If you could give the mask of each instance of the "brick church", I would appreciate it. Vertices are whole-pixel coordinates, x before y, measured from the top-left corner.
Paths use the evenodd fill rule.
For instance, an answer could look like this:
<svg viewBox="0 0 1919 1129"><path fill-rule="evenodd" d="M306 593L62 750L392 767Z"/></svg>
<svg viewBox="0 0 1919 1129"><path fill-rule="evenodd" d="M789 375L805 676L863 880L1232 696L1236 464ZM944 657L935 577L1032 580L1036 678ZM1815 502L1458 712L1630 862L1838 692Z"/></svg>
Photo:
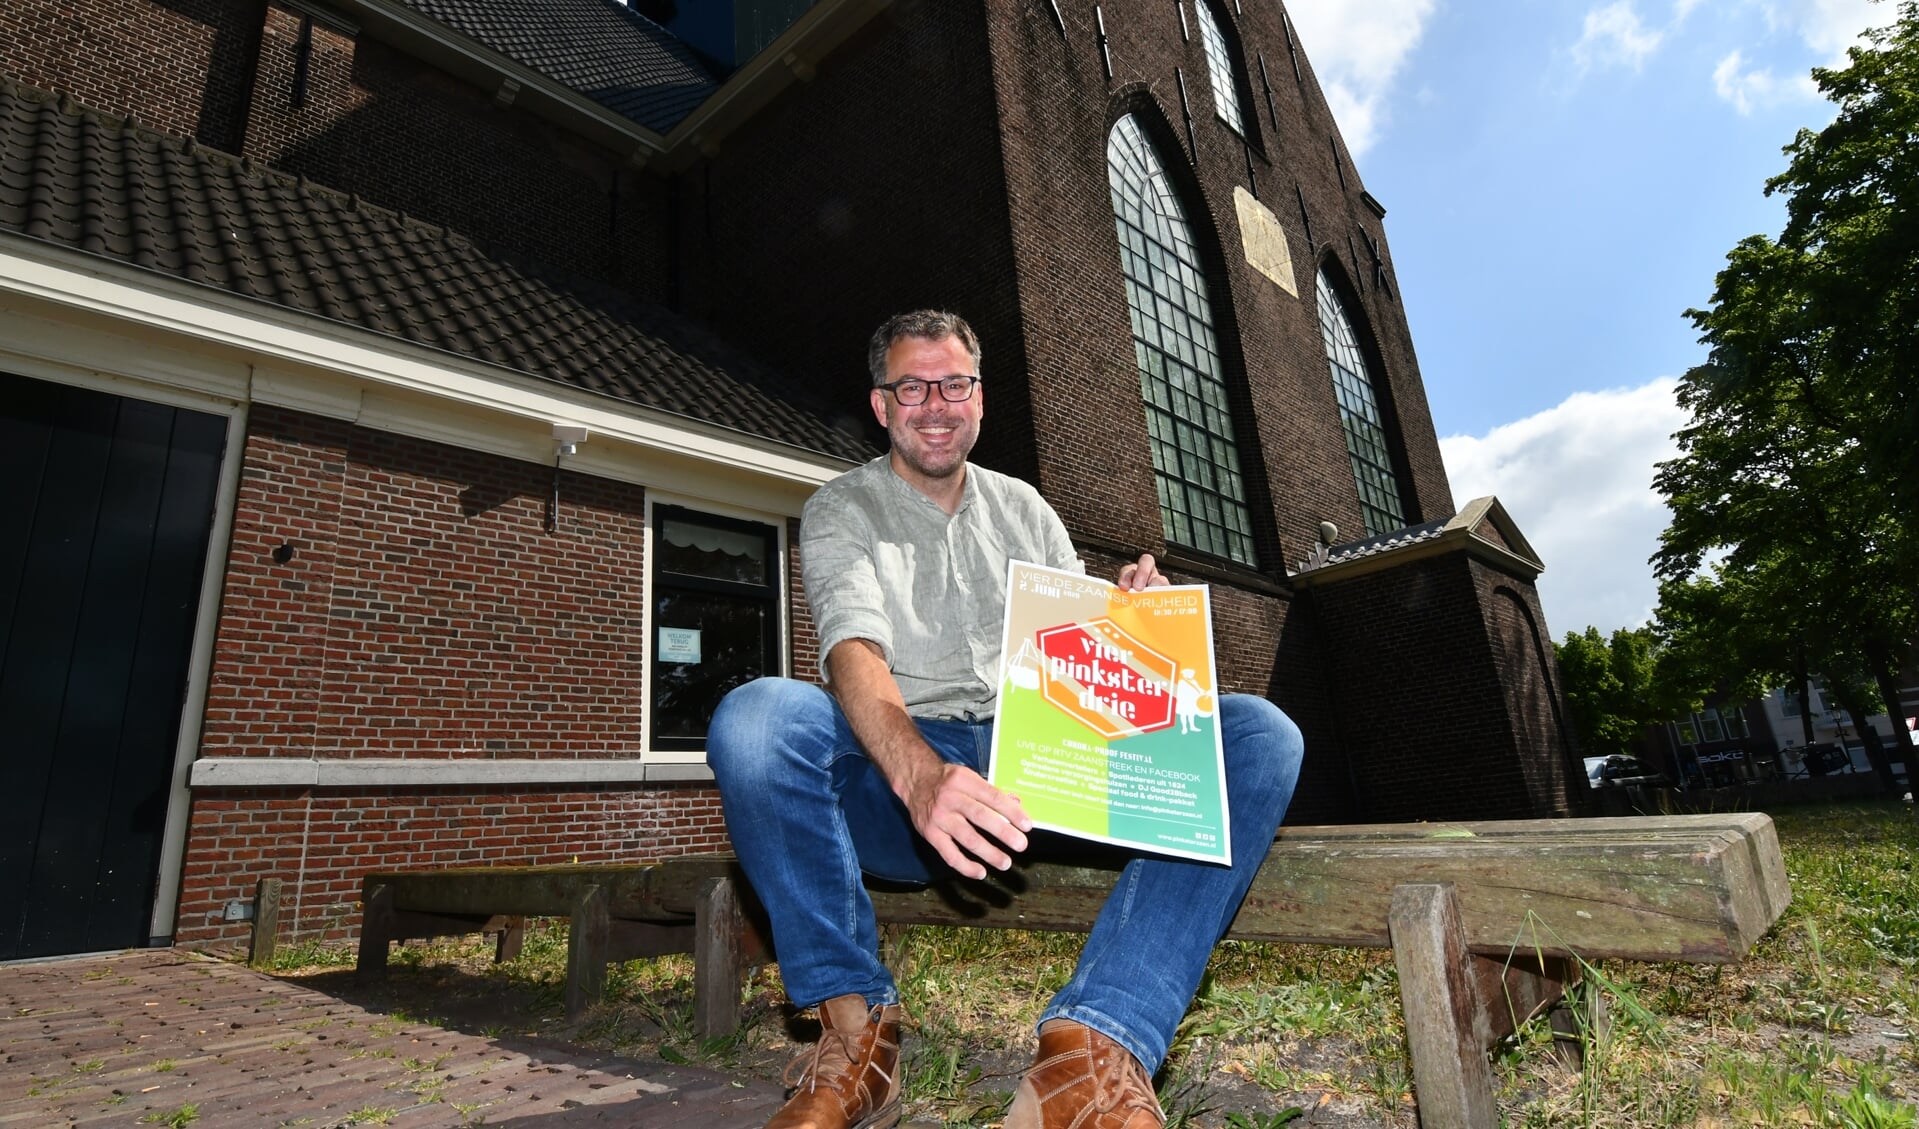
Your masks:
<svg viewBox="0 0 1919 1129"><path fill-rule="evenodd" d="M0 958L242 938L234 912L263 877L283 879L282 928L302 938L351 930L360 875L372 867L634 861L726 847L702 750L707 716L726 688L765 672L814 677L817 649L796 559L798 513L814 488L884 449L866 407L865 338L887 314L928 305L958 310L980 330L992 409L975 459L1033 482L1058 510L1095 575L1146 549L1179 581L1211 584L1222 680L1277 701L1302 724L1309 750L1293 823L1573 814L1583 791L1534 581L1543 565L1495 499L1456 505L1447 485L1384 228L1279 0L630 0L15 0L0 11L0 613Z"/></svg>

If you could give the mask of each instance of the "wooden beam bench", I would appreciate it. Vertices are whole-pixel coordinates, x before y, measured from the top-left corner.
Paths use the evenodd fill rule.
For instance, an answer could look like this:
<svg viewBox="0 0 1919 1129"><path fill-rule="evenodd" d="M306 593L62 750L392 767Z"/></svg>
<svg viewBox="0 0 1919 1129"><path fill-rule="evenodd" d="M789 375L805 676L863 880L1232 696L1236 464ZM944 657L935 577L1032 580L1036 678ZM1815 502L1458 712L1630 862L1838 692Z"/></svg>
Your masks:
<svg viewBox="0 0 1919 1129"><path fill-rule="evenodd" d="M1475 1129L1496 1124L1488 1049L1559 999L1587 961L1614 958L1705 963L1737 962L1782 914L1791 896L1773 823L1761 814L1282 828L1227 936L1235 939L1394 949L1423 1129ZM743 972L776 956L731 859L702 856L643 865L374 873L365 878L360 969L382 969L390 940L476 931L497 915L570 917L567 1006L574 1015L599 997L607 962L675 952L695 954L695 1030L705 1037L736 1030ZM1087 932L1116 876L1114 866L1031 862L981 882L954 879L916 890L871 889L878 920L888 926L927 924Z"/></svg>

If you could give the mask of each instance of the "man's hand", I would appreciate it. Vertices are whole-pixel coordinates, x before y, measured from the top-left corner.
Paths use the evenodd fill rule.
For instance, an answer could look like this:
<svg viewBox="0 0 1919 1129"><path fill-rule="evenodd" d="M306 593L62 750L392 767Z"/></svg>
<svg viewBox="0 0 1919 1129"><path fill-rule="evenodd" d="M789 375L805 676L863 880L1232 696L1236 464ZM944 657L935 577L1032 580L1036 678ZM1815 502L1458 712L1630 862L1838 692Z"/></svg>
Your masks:
<svg viewBox="0 0 1919 1129"><path fill-rule="evenodd" d="M1008 851L1023 851L1027 845L1026 832L1033 828L1017 797L993 786L972 769L939 760L937 768L915 773L897 789L919 834L932 845L946 863L961 875L974 879L985 878L987 865L1002 872L1013 863Z"/></svg>
<svg viewBox="0 0 1919 1129"><path fill-rule="evenodd" d="M1116 583L1120 588L1135 591L1140 591L1153 586L1164 586L1170 583L1167 577L1157 570L1155 559L1151 554L1142 554L1138 561L1123 567L1116 578Z"/></svg>
<svg viewBox="0 0 1919 1129"><path fill-rule="evenodd" d="M827 657L832 686L853 731L908 811L915 829L956 872L973 879L986 877L984 863L1002 871L1012 864L1005 848L1024 851L1032 824L1015 796L997 789L971 769L946 762L928 745L907 713L897 685L878 645L861 638L836 643Z"/></svg>

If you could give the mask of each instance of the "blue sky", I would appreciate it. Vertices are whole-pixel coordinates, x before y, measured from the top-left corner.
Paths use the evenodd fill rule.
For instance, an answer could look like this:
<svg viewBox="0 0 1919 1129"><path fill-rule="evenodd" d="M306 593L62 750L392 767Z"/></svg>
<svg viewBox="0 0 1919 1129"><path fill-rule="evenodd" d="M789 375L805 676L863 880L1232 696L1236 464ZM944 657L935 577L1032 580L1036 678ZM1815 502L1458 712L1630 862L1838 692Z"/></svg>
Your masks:
<svg viewBox="0 0 1919 1129"><path fill-rule="evenodd" d="M1684 310L1706 304L1727 250L1749 233L1778 234L1784 204L1762 192L1797 129L1825 125L1833 110L1810 85L1810 68L1839 61L1865 28L1892 22L1893 8L1870 0L1294 0L1288 7L1369 190L1385 204L1394 263L1457 502L1497 494L1548 564L1538 588L1555 638L1591 624L1606 632L1646 621L1657 596L1647 563L1667 514L1650 486L1654 463L1674 452L1669 436L1685 422L1673 399L1673 379L1705 358Z"/></svg>

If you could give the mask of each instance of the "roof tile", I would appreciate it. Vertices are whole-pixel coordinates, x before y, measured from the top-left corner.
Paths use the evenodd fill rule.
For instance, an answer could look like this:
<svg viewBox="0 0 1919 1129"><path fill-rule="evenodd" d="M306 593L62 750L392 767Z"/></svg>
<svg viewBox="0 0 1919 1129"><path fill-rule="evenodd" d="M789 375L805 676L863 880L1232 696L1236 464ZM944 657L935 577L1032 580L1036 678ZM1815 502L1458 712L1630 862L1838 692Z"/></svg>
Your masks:
<svg viewBox="0 0 1919 1129"><path fill-rule="evenodd" d="M807 391L677 316L611 287L521 260L491 257L462 235L371 208L350 197L63 102L44 92L0 79L0 230L67 246L544 378L611 395L629 402L853 461L874 453L862 439L832 427L826 407L809 402ZM506 6L459 0L471 8Z"/></svg>

